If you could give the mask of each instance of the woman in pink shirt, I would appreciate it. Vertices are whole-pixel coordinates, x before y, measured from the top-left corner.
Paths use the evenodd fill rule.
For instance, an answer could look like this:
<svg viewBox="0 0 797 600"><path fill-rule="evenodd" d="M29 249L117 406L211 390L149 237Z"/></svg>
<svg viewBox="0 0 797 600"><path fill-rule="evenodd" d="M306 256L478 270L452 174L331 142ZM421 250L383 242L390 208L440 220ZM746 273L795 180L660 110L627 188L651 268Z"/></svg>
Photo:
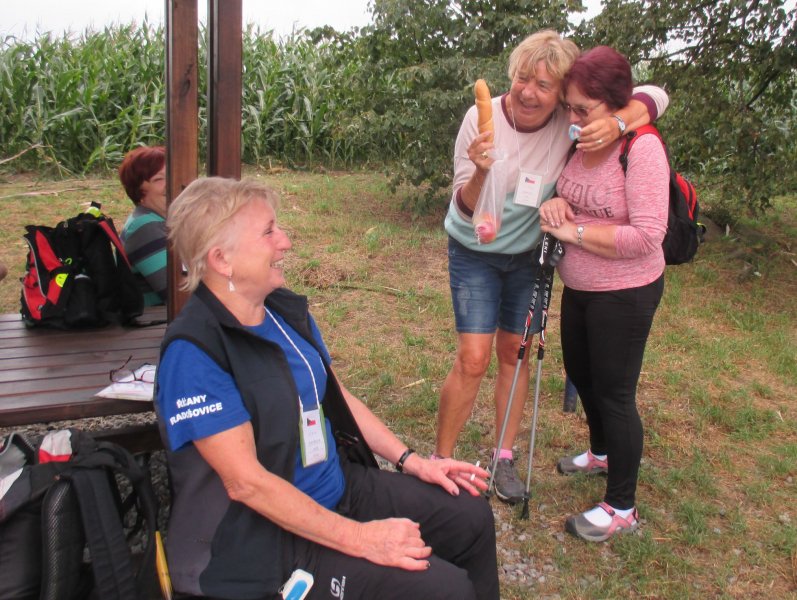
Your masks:
<svg viewBox="0 0 797 600"><path fill-rule="evenodd" d="M541 230L552 234L565 243L566 252L558 267L564 286L561 311L561 330L564 364L581 397L590 433L590 448L581 454L561 459L557 467L561 473L609 473L603 502L586 512L568 517L565 530L588 541L604 541L616 533L635 530L639 523L634 501L643 444L643 428L636 405L636 390L648 334L663 291L664 256L661 246L667 227L669 168L664 148L655 135L641 136L629 152L627 175L619 162L621 141L615 141L600 150L588 153L576 151L557 181L558 195L540 206ZM571 123L584 127L626 105L632 93L631 69L626 57L603 45L580 55L564 80Z"/></svg>

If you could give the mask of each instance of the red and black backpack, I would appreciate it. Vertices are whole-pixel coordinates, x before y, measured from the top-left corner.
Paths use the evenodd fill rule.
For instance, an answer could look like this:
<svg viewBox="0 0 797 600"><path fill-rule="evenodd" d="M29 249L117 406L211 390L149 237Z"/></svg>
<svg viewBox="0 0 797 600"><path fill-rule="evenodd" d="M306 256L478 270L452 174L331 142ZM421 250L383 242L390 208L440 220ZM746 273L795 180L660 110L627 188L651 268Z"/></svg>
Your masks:
<svg viewBox="0 0 797 600"><path fill-rule="evenodd" d="M695 255L699 246L703 242L706 229L698 220L699 214L699 206L695 186L674 169L670 163L669 203L667 231L662 244L666 265L677 265L691 261ZM645 125L626 135L622 142L620 160L624 173L626 173L628 164L628 154L636 139L645 134L653 134L661 141L669 162L669 153L660 133L653 125Z"/></svg>
<svg viewBox="0 0 797 600"><path fill-rule="evenodd" d="M92 203L91 207L85 212L59 223L55 227L28 225L24 237L29 246L25 275L22 281L21 314L26 326L45 325L61 328L96 327L112 322L128 323L143 313L143 296L131 271L130 264L112 221L101 213L99 203Z"/></svg>

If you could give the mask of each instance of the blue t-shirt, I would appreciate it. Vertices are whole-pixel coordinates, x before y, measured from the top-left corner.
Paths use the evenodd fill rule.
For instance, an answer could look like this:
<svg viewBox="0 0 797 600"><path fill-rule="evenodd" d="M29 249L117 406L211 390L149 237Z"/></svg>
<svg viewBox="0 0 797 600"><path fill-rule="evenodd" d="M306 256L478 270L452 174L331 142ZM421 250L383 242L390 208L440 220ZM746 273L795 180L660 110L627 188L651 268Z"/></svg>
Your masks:
<svg viewBox="0 0 797 600"><path fill-rule="evenodd" d="M170 343L159 365L158 406L165 424L170 447L174 452L191 442L229 429L249 421L250 417L239 391L231 375L223 370L205 353L190 342L178 339ZM322 355L278 315L269 311L262 325L247 328L257 335L280 346L286 357L299 394L299 398L305 411L314 410L326 391L327 375L323 360L332 362L315 323L311 317L311 327L314 337L322 351ZM326 429L328 453L326 461L307 467L302 466L300 449L297 444L294 485L327 508L334 508L342 496L345 483L338 459L331 424L327 418Z"/></svg>

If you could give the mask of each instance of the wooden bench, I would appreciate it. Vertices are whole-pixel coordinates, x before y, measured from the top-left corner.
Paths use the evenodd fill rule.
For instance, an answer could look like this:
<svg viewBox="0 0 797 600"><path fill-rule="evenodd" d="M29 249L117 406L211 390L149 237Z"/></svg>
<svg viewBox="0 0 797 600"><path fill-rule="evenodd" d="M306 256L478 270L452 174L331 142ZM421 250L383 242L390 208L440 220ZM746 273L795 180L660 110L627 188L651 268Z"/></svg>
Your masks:
<svg viewBox="0 0 797 600"><path fill-rule="evenodd" d="M102 398L95 395L110 384L110 371L121 367L130 356L128 367L137 367L144 363L157 364L160 344L165 329L166 307L151 307L138 319L141 323L160 320L160 324L141 327L126 327L111 325L98 329L65 331L43 328L27 329L18 314L0 314L0 428L77 419L153 411L152 402ZM125 428L116 431L120 440L134 452L147 446L160 445L154 426ZM100 434L106 437L115 437L114 430Z"/></svg>

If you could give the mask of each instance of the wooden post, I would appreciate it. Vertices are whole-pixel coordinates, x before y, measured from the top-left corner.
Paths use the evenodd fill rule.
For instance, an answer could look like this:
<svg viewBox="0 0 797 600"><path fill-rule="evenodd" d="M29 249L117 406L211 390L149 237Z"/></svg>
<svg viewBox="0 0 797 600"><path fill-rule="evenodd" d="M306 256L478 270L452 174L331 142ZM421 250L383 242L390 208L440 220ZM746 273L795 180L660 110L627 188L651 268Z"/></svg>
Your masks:
<svg viewBox="0 0 797 600"><path fill-rule="evenodd" d="M167 96L166 101L167 203L171 203L187 185L198 177L198 87L197 66L198 58L198 21L197 0L166 0L166 78ZM187 294L179 290L181 266L171 246L168 250L168 320L172 321L187 300Z"/></svg>
<svg viewBox="0 0 797 600"><path fill-rule="evenodd" d="M240 179L241 173L241 106L242 84L242 0L208 0L209 55L208 76L208 153L207 174Z"/></svg>
<svg viewBox="0 0 797 600"><path fill-rule="evenodd" d="M197 0L166 0L166 73L167 95L166 119L167 155L167 202L169 203L198 176L198 19ZM208 75L208 148L207 174L240 179L241 173L242 15L242 0L208 0L209 40ZM167 304L169 321L173 320L189 296L180 290L181 267L171 246L168 251L169 296Z"/></svg>

